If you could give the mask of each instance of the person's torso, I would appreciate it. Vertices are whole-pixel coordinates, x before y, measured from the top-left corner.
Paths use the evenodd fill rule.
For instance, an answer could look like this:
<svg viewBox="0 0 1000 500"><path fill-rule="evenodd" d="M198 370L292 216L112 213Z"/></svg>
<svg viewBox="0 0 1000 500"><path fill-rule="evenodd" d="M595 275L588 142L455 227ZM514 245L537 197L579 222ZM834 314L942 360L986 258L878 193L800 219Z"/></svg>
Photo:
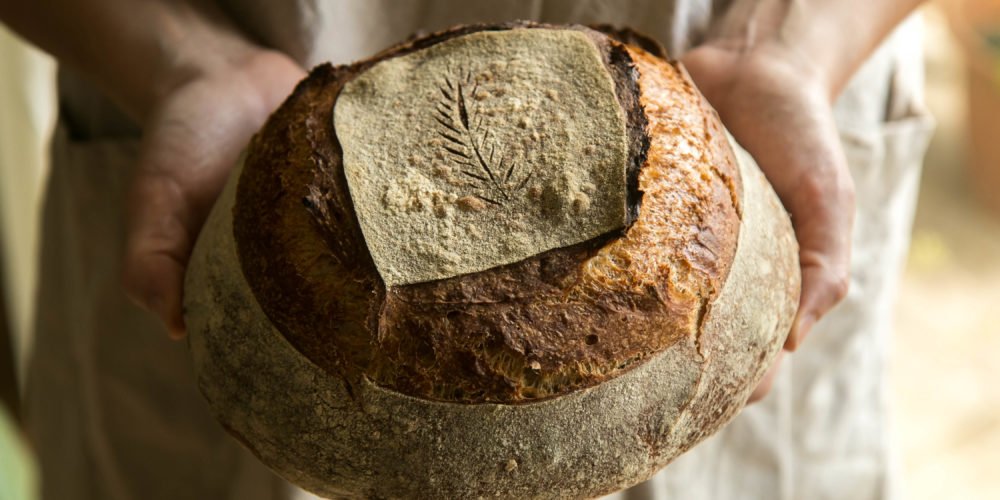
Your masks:
<svg viewBox="0 0 1000 500"><path fill-rule="evenodd" d="M271 2L264 0L218 0L223 9L253 37L264 44L285 51L307 66L328 61L338 64L348 63L370 55L414 33L436 31L459 24L504 22L514 20L531 20L548 23L607 24L630 27L659 40L672 54L682 51L698 39L725 2L717 0L465 0L416 0L404 2L389 0L295 0L288 2Z"/></svg>

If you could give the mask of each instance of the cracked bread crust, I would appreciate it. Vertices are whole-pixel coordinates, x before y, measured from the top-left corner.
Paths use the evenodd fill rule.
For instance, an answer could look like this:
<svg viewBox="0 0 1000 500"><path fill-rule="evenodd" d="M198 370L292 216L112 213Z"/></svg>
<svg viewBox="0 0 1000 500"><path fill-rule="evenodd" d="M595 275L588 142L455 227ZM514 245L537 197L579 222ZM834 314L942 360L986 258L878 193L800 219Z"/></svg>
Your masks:
<svg viewBox="0 0 1000 500"><path fill-rule="evenodd" d="M522 23L510 25L463 27L413 40L349 67L319 66L302 82L251 143L234 207L234 232L243 272L263 310L293 346L314 363L353 386L364 379L414 397L464 403L523 403L563 395L616 377L687 336L697 336L706 311L726 279L734 255L739 227L739 172L718 118L679 68L642 50L581 27L559 27ZM628 123L633 222L627 229L569 247L548 251L517 263L439 281L386 288L376 271L359 228L342 169L341 152L331 116L338 92L346 82L376 62L472 32L499 29L584 29L604 55Z"/></svg>
<svg viewBox="0 0 1000 500"><path fill-rule="evenodd" d="M760 171L739 151L742 182L739 242L730 272L716 300L707 307L699 336L685 337L631 370L601 384L529 404L460 404L413 398L364 380L352 386L306 359L262 311L239 265L232 224L236 182L244 166L238 164L195 246L185 285L185 307L191 351L199 386L217 420L256 455L286 479L320 495L333 498L591 498L646 480L677 456L726 424L739 410L782 346L797 304L799 279L796 247L790 221Z"/></svg>
<svg viewBox="0 0 1000 500"><path fill-rule="evenodd" d="M799 279L796 243L788 216L752 159L728 140L712 111L688 82L682 68L628 46L651 139L638 185L644 190L639 218L625 231L517 263L523 267L388 290L381 287L360 235L339 168L337 142L328 114L349 68L320 67L306 79L255 140L251 156L235 168L194 247L185 284L185 315L198 385L218 421L266 464L295 484L330 498L593 498L630 486L650 477L672 460L732 419L780 350L798 304ZM645 306L676 325L659 351L597 382L553 396L517 400L510 389L494 391L507 401L440 400L420 394L418 383L408 396L398 378L390 383L367 375L382 361L408 367L406 356L372 352L385 341L377 336L387 302L409 299L401 308L426 307L448 316L447 301L488 308L510 306L484 300L495 296L532 297L546 292L525 289L559 282L559 276L571 276L563 302L580 301L602 312ZM561 336L601 350L615 339L654 350L657 342L597 324L612 336L589 342L576 331L560 330ZM675 245L646 255L635 250L665 237ZM689 193L668 183L699 181ZM711 158L734 159L738 172L725 162L712 168ZM627 291L619 301L605 294L616 287ZM734 235L720 230L735 219ZM461 375L457 379L479 383L485 379ZM641 217L658 212L667 222ZM500 313L483 321L507 321ZM603 359L621 356L629 344ZM392 335L417 334L401 328Z"/></svg>

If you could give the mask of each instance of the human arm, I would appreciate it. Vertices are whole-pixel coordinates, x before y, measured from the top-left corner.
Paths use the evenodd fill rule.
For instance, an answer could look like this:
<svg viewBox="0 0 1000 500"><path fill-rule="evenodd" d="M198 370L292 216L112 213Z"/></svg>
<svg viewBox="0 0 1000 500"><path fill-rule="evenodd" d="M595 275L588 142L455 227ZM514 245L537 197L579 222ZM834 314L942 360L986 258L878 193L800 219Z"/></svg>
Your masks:
<svg viewBox="0 0 1000 500"><path fill-rule="evenodd" d="M849 265L854 206L854 189L833 116L832 104L856 70L891 30L920 4L921 0L889 0L877 2L862 0L737 0L708 41L685 55L682 61L738 142L754 156L791 215L800 247L802 287L799 309L785 345L787 352L797 349L812 326L846 295L849 281ZM780 358L750 400L757 400L768 391Z"/></svg>
<svg viewBox="0 0 1000 500"><path fill-rule="evenodd" d="M143 138L128 207L129 223L123 281L126 289L136 301L162 318L175 338L184 335L181 307L184 270L197 234L232 165L251 136L305 72L285 55L260 47L243 36L210 1L40 0L31 3L0 0L0 20L23 36L53 54L63 63L91 79L143 127Z"/></svg>

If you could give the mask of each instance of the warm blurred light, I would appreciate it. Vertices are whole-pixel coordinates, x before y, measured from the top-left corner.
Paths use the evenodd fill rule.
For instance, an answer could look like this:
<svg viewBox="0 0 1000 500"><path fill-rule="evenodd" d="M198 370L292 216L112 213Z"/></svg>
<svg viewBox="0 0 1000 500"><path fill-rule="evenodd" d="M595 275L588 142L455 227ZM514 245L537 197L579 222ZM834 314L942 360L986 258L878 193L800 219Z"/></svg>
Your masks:
<svg viewBox="0 0 1000 500"><path fill-rule="evenodd" d="M939 125L927 155L909 258L896 311L892 360L893 418L902 456L904 499L917 500L1000 498L996 466L1000 461L1000 385L996 381L997 354L1000 350L1000 325L995 321L1000 295L1000 157L996 148L1000 145L1000 47L996 47L1000 33L1000 0L942 0L926 10L927 32L927 102Z"/></svg>
<svg viewBox="0 0 1000 500"><path fill-rule="evenodd" d="M1000 158L1000 0L948 0L943 3L950 27L961 48L967 65L969 114L968 119L970 148L968 166L972 184L979 197L1000 216Z"/></svg>

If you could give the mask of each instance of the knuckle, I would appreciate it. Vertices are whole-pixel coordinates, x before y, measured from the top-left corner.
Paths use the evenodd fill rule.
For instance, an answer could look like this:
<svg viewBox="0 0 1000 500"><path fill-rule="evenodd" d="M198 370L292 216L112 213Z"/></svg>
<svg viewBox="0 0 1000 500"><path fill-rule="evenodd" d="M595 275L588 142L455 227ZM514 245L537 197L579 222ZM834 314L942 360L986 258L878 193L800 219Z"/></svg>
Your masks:
<svg viewBox="0 0 1000 500"><path fill-rule="evenodd" d="M815 175L806 175L801 181L799 187L800 193L811 200L823 199L827 197L828 184L822 177Z"/></svg>
<svg viewBox="0 0 1000 500"><path fill-rule="evenodd" d="M821 200L825 203L833 204L848 209L853 209L855 202L855 189L853 181L849 173L837 169L825 175L821 174L806 175L800 180L799 191L804 197L815 202Z"/></svg>
<svg viewBox="0 0 1000 500"><path fill-rule="evenodd" d="M831 295L833 299L834 303L838 303L844 299L847 295L850 287L850 277L849 272L845 271L836 271L832 273L829 279L828 286Z"/></svg>

